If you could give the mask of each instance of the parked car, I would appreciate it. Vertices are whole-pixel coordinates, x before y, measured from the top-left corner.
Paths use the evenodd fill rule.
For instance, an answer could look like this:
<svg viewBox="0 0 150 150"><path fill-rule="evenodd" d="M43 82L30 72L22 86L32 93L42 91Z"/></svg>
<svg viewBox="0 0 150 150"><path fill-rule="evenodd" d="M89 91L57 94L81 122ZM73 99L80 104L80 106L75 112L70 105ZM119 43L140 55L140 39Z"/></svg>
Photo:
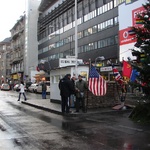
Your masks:
<svg viewBox="0 0 150 150"><path fill-rule="evenodd" d="M8 90L6 91L10 90L10 85L6 83L3 83L1 86L1 90Z"/></svg>
<svg viewBox="0 0 150 150"><path fill-rule="evenodd" d="M36 89L36 87L39 85L37 83L33 83L35 84L31 84L28 88L28 91L34 93Z"/></svg>
<svg viewBox="0 0 150 150"><path fill-rule="evenodd" d="M38 83L38 84L35 89L35 92L38 93L42 93L42 82ZM50 82L48 81L46 81L47 89L46 93L49 94L50 94Z"/></svg>

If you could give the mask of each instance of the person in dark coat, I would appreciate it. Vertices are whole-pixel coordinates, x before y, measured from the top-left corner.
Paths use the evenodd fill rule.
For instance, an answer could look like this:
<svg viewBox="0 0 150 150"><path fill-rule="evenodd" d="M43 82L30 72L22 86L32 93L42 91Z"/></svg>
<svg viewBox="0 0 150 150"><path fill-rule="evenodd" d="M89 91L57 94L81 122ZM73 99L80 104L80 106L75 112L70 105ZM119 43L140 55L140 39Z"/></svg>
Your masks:
<svg viewBox="0 0 150 150"><path fill-rule="evenodd" d="M73 90L74 92L74 88L71 79L70 81L71 76L70 74L66 74L65 77L60 80L59 85L60 92L61 98L61 105L62 113L69 113L69 99L72 92Z"/></svg>
<svg viewBox="0 0 150 150"><path fill-rule="evenodd" d="M46 95L47 87L45 81L43 81L42 86L42 99L46 99Z"/></svg>

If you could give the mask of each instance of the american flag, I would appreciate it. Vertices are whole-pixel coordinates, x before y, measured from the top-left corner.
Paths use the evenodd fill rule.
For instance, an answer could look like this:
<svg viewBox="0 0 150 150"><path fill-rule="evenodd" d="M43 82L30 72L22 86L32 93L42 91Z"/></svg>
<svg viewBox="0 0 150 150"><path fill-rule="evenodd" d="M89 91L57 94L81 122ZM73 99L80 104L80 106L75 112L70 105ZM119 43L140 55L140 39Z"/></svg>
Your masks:
<svg viewBox="0 0 150 150"><path fill-rule="evenodd" d="M89 89L94 95L98 96L102 96L106 94L107 86L106 82L103 78L97 71L93 65L90 69L89 80Z"/></svg>

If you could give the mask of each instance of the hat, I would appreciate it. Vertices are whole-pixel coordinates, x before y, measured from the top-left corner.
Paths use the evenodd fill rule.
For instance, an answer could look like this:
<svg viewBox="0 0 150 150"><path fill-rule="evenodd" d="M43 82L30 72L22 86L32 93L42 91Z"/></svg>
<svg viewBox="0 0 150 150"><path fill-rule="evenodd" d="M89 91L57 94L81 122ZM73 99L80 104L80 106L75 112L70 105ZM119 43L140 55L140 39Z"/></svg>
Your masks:
<svg viewBox="0 0 150 150"><path fill-rule="evenodd" d="M70 76L71 78L71 74L66 74L67 78L68 77Z"/></svg>

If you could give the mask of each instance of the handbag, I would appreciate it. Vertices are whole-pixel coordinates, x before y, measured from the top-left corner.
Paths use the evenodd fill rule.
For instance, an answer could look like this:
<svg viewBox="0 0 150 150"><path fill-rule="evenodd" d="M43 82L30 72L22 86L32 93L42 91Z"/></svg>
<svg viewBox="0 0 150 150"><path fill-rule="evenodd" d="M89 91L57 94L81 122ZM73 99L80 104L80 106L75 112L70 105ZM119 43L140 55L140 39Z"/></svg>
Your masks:
<svg viewBox="0 0 150 150"><path fill-rule="evenodd" d="M17 88L16 91L19 92L20 90L20 88Z"/></svg>

